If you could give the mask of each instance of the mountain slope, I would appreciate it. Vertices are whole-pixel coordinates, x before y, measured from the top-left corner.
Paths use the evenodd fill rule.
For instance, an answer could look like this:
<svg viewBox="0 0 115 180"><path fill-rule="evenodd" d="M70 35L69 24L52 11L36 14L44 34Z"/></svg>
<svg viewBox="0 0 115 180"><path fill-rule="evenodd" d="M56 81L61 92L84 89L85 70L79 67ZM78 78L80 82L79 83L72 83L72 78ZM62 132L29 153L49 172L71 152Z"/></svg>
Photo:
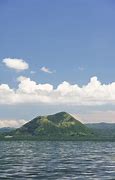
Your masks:
<svg viewBox="0 0 115 180"><path fill-rule="evenodd" d="M65 112L61 112L53 115L43 116L41 116L37 117L24 125L21 128L17 129L13 132L13 136L17 136L17 137L21 136L25 136L42 137L50 138L67 137L80 137L92 135L92 134L88 127L87 127L79 121L74 118L74 117L69 114Z"/></svg>
<svg viewBox="0 0 115 180"><path fill-rule="evenodd" d="M4 128L0 128L0 133L10 132L16 128L11 127L13 128L9 127L2 127Z"/></svg>
<svg viewBox="0 0 115 180"><path fill-rule="evenodd" d="M101 136L106 137L112 138L110 137L115 137L115 123L107 123L101 122L103 123L90 123L92 124L88 123L90 124L85 124L87 127L91 129L94 133L94 134L98 134L96 135L103 137Z"/></svg>

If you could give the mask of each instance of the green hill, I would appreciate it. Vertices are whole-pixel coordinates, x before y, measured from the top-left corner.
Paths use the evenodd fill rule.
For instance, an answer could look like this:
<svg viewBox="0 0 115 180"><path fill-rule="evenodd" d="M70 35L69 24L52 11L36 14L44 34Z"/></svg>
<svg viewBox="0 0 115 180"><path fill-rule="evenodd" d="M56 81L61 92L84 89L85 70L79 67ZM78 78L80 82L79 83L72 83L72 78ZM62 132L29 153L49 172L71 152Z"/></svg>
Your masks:
<svg viewBox="0 0 115 180"><path fill-rule="evenodd" d="M20 128L17 129L11 133L13 136L14 137L21 138L19 137L28 138L32 138L32 137L40 139L60 139L58 138L65 139L70 139L82 137L92 136L91 130L79 121L69 114L65 112L60 112L53 115L43 116L39 116L30 121L24 125Z"/></svg>
<svg viewBox="0 0 115 180"><path fill-rule="evenodd" d="M87 127L91 129L94 133L95 135L96 133L96 136L108 138L110 139L111 138L115 139L115 123L107 123L101 122L103 123L95 123L85 124Z"/></svg>

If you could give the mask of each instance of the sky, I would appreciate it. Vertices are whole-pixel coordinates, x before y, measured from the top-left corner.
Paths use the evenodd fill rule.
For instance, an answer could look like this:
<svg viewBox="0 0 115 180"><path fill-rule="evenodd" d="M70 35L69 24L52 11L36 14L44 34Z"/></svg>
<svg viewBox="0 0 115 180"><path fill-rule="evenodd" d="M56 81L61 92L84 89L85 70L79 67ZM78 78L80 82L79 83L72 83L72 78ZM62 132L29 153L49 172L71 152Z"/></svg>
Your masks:
<svg viewBox="0 0 115 180"><path fill-rule="evenodd" d="M74 115L83 122L115 122L115 55L115 25L114 21L115 17L115 4L114 0L52 0L25 0L21 1L15 0L0 0L0 74L0 127L9 126L19 126L39 115L43 115L52 114L61 111L66 111Z"/></svg>

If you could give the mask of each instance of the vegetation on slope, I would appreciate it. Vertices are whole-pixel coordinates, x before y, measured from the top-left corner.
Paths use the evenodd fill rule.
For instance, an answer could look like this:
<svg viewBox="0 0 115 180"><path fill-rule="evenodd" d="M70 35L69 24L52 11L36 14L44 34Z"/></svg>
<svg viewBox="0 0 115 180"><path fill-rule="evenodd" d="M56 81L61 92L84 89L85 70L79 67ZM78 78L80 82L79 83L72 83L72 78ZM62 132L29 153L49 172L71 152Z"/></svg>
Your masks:
<svg viewBox="0 0 115 180"><path fill-rule="evenodd" d="M87 127L79 121L69 114L65 112L61 112L53 115L43 116L41 116L37 117L24 125L21 128L17 129L10 134L14 136L15 137L37 137L40 139L44 138L49 139L67 138L71 138L70 137L74 138L79 137L92 136L92 133L88 127Z"/></svg>

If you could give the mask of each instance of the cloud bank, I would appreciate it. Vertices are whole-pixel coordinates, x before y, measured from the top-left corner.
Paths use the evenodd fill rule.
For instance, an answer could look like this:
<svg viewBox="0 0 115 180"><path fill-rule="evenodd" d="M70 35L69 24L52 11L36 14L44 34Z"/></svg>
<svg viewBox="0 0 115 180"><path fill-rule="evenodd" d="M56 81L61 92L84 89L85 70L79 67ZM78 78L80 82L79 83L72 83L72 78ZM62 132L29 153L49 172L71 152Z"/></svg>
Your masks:
<svg viewBox="0 0 115 180"><path fill-rule="evenodd" d="M79 119L81 118L82 122L87 123L95 123L102 122L115 123L115 111L90 111L90 112L79 114L80 118Z"/></svg>
<svg viewBox="0 0 115 180"><path fill-rule="evenodd" d="M26 120L21 119L19 120L0 120L0 128L7 127L13 127L17 128L21 126L27 122Z"/></svg>
<svg viewBox="0 0 115 180"><path fill-rule="evenodd" d="M29 78L22 76L21 76L17 78L18 83L18 87L15 89L10 88L8 84L1 84L0 87L0 104L11 104L11 105L23 103L32 103L58 105L74 105L72 106L86 105L90 106L94 105L98 105L111 104L115 105L115 82L114 82L110 84L103 84L96 78L98 77L92 77L87 85L83 85L81 88L78 84L69 84L71 83L65 81L58 85L57 88L54 88L53 85L46 83L48 84L40 84L33 81Z"/></svg>
<svg viewBox="0 0 115 180"><path fill-rule="evenodd" d="M26 62L22 59L10 58L5 58L5 60L4 58L2 62L9 68L13 69L17 71L22 71L28 69L29 67L28 63Z"/></svg>

